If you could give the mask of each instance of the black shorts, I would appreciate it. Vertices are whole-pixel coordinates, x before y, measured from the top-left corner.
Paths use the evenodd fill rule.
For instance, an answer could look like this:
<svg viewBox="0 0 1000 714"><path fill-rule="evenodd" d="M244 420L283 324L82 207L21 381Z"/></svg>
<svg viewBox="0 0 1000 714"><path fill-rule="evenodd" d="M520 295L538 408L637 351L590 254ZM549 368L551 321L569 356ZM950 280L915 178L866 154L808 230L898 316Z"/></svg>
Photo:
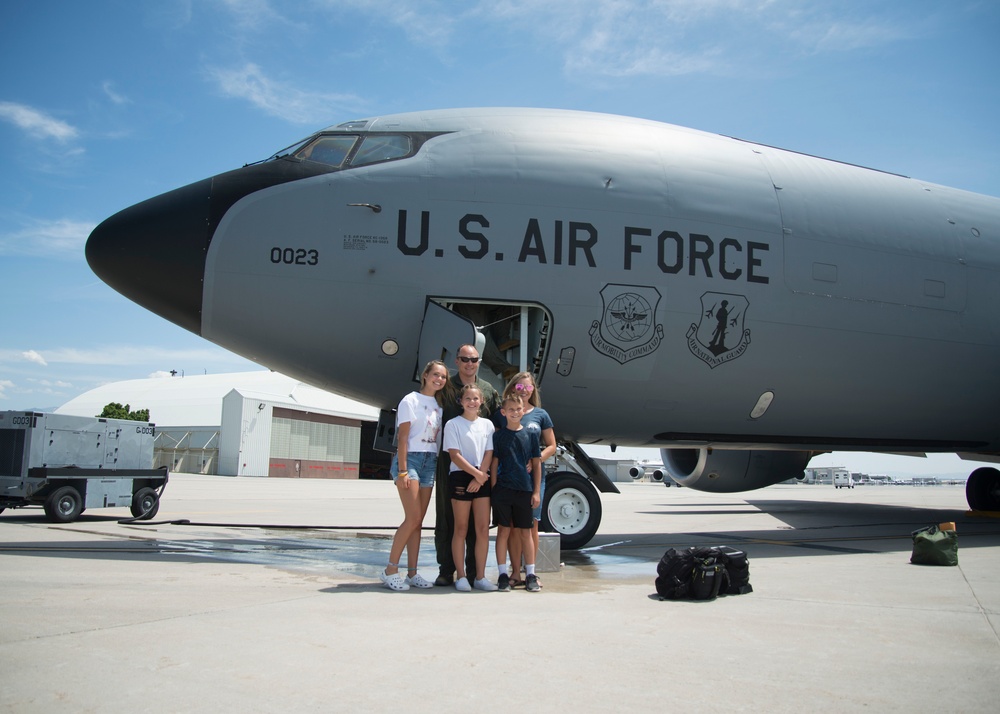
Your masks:
<svg viewBox="0 0 1000 714"><path fill-rule="evenodd" d="M491 498L491 484L489 479L475 492L468 492L467 487L474 480L474 476L464 471L450 471L448 481L450 498L455 500L464 501L472 501L479 498Z"/></svg>
<svg viewBox="0 0 1000 714"><path fill-rule="evenodd" d="M493 489L492 505L495 522L498 526L526 529L532 528L534 521L531 504L532 492L516 490L498 485Z"/></svg>

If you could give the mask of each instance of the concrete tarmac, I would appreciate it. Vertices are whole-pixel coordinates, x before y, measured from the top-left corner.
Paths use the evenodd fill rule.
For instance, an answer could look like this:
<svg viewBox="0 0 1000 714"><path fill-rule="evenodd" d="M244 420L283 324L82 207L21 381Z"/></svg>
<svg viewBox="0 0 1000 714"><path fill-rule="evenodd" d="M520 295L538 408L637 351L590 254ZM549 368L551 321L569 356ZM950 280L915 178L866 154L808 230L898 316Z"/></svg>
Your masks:
<svg viewBox="0 0 1000 714"><path fill-rule="evenodd" d="M172 476L153 522L122 525L127 509L91 509L70 525L49 524L40 509L9 510L0 515L0 565L4 592L0 623L1 710L12 712L441 712L500 711L923 712L996 712L1000 695L1000 521L968 516L962 487L855 487L782 485L744 494L708 494L651 483L619 483L623 493L603 495L604 521L599 535L582 551L563 551L560 571L542 574L542 592L459 593L450 588L393 593L376 579L402 511L390 482L244 479L179 474ZM748 552L753 593L706 602L658 600L653 585L657 561L667 548L723 544ZM911 566L911 530L942 521L958 523L959 567ZM430 530L421 549L422 575L437 575ZM492 556L487 576L498 574Z"/></svg>

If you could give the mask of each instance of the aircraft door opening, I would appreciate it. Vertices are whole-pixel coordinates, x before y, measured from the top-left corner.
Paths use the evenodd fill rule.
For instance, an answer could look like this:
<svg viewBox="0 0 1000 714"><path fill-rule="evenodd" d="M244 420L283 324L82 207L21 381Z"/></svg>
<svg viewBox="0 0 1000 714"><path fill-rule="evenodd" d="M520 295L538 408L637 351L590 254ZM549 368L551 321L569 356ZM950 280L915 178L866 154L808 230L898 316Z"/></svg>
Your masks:
<svg viewBox="0 0 1000 714"><path fill-rule="evenodd" d="M481 338L474 323L469 319L454 312L437 302L429 299L426 305L419 341L417 365L415 367L414 380L419 382L424 365L433 360L441 360L451 369L459 346L465 344L476 344L478 349Z"/></svg>
<svg viewBox="0 0 1000 714"><path fill-rule="evenodd" d="M429 297L425 317L425 325L421 334L421 357L424 357L424 333L427 329L427 315L437 313L435 321L444 322L441 312L451 313L450 322L474 325L474 337L465 331L467 337L458 341L451 335L445 338L455 342L444 344L448 357L444 361L452 369L456 349L462 344L475 344L482 358L479 377L489 382L501 393L508 380L521 371L532 372L537 383L541 384L550 341L552 318L548 310L539 304L440 297ZM440 348L429 359L439 359Z"/></svg>

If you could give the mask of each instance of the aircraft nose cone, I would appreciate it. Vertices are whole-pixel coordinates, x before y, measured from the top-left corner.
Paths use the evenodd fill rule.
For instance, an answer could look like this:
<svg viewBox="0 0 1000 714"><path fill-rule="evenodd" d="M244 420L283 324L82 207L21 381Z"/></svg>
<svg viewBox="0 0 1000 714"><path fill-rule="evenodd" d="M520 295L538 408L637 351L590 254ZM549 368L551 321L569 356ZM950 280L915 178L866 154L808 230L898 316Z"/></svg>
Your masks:
<svg viewBox="0 0 1000 714"><path fill-rule="evenodd" d="M210 239L209 206L212 182L206 179L137 204L110 217L93 230L86 244L86 259L95 274L122 295L184 328L200 335L203 285L206 253Z"/></svg>

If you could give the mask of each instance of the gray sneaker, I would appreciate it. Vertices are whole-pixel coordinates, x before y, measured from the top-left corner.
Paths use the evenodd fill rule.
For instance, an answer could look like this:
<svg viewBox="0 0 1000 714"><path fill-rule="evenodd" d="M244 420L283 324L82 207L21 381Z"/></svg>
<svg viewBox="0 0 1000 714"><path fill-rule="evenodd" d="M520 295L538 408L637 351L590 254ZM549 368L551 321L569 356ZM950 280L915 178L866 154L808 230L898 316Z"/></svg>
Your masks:
<svg viewBox="0 0 1000 714"><path fill-rule="evenodd" d="M541 589L536 575L532 573L526 576L526 590L530 592L537 592Z"/></svg>
<svg viewBox="0 0 1000 714"><path fill-rule="evenodd" d="M499 587L484 577L481 579L476 579L473 584L473 587L478 590L490 592L497 591Z"/></svg>

